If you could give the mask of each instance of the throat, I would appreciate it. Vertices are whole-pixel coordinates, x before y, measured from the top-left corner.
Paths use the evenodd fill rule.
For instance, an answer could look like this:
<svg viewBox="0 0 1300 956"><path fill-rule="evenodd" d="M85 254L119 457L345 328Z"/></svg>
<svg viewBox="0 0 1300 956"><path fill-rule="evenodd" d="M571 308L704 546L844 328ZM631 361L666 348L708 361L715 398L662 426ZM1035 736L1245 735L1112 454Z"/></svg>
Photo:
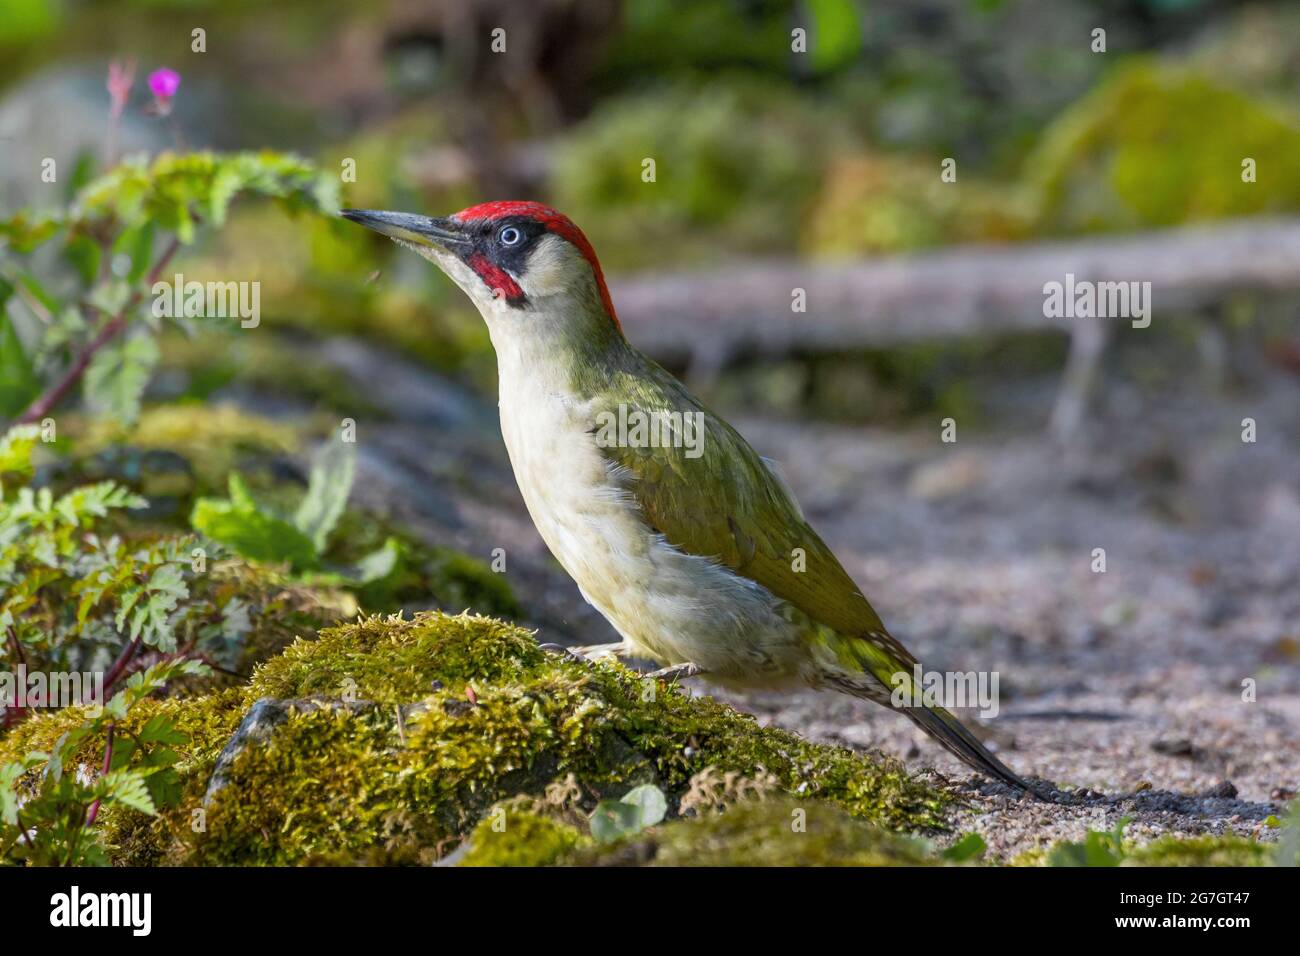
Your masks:
<svg viewBox="0 0 1300 956"><path fill-rule="evenodd" d="M488 322L489 332L497 358L500 394L503 410L508 400L536 400L548 393L580 402L608 388L617 372L634 368L638 357L615 326L602 316L600 321L581 310L531 308L493 316Z"/></svg>

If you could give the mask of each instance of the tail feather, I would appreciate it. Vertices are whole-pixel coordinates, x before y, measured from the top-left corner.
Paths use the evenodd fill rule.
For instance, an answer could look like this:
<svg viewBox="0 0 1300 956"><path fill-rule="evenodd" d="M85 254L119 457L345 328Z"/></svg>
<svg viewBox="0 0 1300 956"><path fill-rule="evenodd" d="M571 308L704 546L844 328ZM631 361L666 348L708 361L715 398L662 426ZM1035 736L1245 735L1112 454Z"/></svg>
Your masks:
<svg viewBox="0 0 1300 956"><path fill-rule="evenodd" d="M823 670L821 678L825 683L900 711L957 758L976 771L1028 792L1041 800L1052 801L994 757L960 720L941 706L900 706L892 698L891 690L900 684L910 691L916 691L911 677L917 660L895 639L882 629L849 639L831 631L826 644L836 652L834 662Z"/></svg>
<svg viewBox="0 0 1300 956"><path fill-rule="evenodd" d="M950 711L937 707L909 707L899 709L938 743L972 769L1037 796L1037 791L990 753L976 737Z"/></svg>

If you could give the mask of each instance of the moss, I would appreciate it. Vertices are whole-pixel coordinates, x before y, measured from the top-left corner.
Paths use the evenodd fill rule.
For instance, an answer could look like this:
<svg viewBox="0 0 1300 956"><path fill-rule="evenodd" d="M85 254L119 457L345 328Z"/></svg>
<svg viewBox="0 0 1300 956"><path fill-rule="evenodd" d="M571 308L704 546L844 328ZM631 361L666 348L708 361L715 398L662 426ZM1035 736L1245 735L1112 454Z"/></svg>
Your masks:
<svg viewBox="0 0 1300 956"><path fill-rule="evenodd" d="M1274 846L1254 839L1233 834L1206 835L1191 837L1167 835L1141 845L1128 842L1124 844L1120 866L1259 866L1271 864L1274 851ZM1014 866L1052 866L1052 855L1054 850L1065 842L1032 849L1017 855L1008 862Z"/></svg>
<svg viewBox="0 0 1300 956"><path fill-rule="evenodd" d="M1257 866L1271 864L1274 847L1250 838L1229 834L1217 835L1205 835L1187 838L1166 836L1127 851L1123 866Z"/></svg>
<svg viewBox="0 0 1300 956"><path fill-rule="evenodd" d="M595 847L577 852L568 861L582 865L812 866L902 866L935 865L939 862L925 841L901 835L864 822L831 805L813 800L799 801L783 798L739 803L722 813L672 821L607 847Z"/></svg>
<svg viewBox="0 0 1300 956"><path fill-rule="evenodd" d="M540 650L529 632L492 619L468 615L453 616L438 613L417 615L414 619L372 617L353 624L324 630L316 640L298 641L278 657L259 667L248 688L248 702L264 697L287 699L314 695L339 696L349 687L354 697L386 705L403 704L424 699L432 692L434 682L454 685L462 695L467 681L478 681L482 685L529 671L551 658Z"/></svg>
<svg viewBox="0 0 1300 956"><path fill-rule="evenodd" d="M154 717L165 716L187 739L172 746L179 758L175 768L182 779L183 793L181 803L151 816L118 807L105 806L99 816L112 861L119 864L152 865L181 862L188 852L183 835L191 833L192 810L199 805L208 778L220 752L241 721L246 708L244 688L229 688L199 697L148 699L137 704L119 725L123 732L136 734ZM63 734L81 725L85 708L73 707L58 711L33 715L0 738L0 765L34 750L50 751ZM97 767L102 761L103 738L88 739L69 759L69 766Z"/></svg>
<svg viewBox="0 0 1300 956"><path fill-rule="evenodd" d="M898 834L855 818L838 808L818 800L797 800L786 797L741 800L720 811L675 819L609 845L597 845L582 826L533 809L494 808L471 833L464 857L457 862L461 866L630 865L682 866L845 866L938 865L943 863L926 840Z"/></svg>
<svg viewBox="0 0 1300 956"><path fill-rule="evenodd" d="M116 422L100 418L86 424L77 447L82 458L97 457L107 476L116 478L149 496L167 492L179 496L225 490L226 476L233 470L247 470L250 462L293 454L299 447L299 438L293 426L242 411L233 405L174 404L146 408L135 425L125 429ZM132 457L124 457L123 451L162 452L180 456L189 471L179 488L162 489L150 484L151 475L138 467Z"/></svg>
<svg viewBox="0 0 1300 956"><path fill-rule="evenodd" d="M544 866L564 861L579 845L590 841L575 827L547 816L529 812L507 813L503 811L499 817L487 816L472 832L467 853L458 865L465 866Z"/></svg>
<svg viewBox="0 0 1300 956"><path fill-rule="evenodd" d="M790 248L815 190L824 160L844 138L841 124L814 101L769 83L733 78L715 78L704 96L694 84L685 83L606 102L558 144L553 180L555 204L583 226L608 270L717 260L720 250L764 252ZM657 164L653 186L642 181L643 161L652 156ZM817 151L804 150L802 143L818 142Z"/></svg>
<svg viewBox="0 0 1300 956"><path fill-rule="evenodd" d="M1055 120L1026 164L1026 172L1040 193L1039 232L1068 233L1140 229L1243 216L1292 212L1300 207L1300 134L1292 111L1219 84L1195 72L1137 58L1109 76L1102 84ZM1258 181L1242 182L1242 161L1248 157L1257 163Z"/></svg>
<svg viewBox="0 0 1300 956"><path fill-rule="evenodd" d="M801 243L808 252L837 256L902 252L961 243L1017 241L1030 236L1034 207L1033 194L1014 186L982 181L963 171L960 185L942 180L940 157L895 156L863 153L833 161L805 223Z"/></svg>

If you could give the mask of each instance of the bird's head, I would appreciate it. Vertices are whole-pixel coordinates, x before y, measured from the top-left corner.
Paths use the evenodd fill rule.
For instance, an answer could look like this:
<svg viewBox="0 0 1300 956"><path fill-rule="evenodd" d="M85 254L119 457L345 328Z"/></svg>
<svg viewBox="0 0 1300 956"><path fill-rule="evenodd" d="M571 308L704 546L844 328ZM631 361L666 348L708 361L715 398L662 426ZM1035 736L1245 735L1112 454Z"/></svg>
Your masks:
<svg viewBox="0 0 1300 956"><path fill-rule="evenodd" d="M569 316L602 322L618 330L618 322L595 252L581 230L563 214L540 203L528 201L496 201L473 206L443 219L408 213L346 209L341 215L391 238L439 266L474 302L491 326L525 330L530 319L563 322Z"/></svg>

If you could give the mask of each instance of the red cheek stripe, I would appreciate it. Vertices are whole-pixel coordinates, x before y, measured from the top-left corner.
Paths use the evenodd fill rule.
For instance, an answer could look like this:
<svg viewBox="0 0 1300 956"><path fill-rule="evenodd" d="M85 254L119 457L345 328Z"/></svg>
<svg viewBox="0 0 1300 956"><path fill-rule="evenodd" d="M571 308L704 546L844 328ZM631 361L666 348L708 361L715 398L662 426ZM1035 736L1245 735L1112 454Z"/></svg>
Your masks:
<svg viewBox="0 0 1300 956"><path fill-rule="evenodd" d="M486 219L495 220L512 215L522 215L542 224L550 231L572 243L581 253L591 266L602 302L611 320L621 328L596 255L591 245L579 228L561 213L538 202L526 201L493 201L473 206L455 214L452 218L461 222ZM476 272L483 276L483 272L476 268Z"/></svg>
<svg viewBox="0 0 1300 956"><path fill-rule="evenodd" d="M491 289L505 297L507 301L514 301L523 297L523 291L520 287L508 273L494 264L482 253L475 253L468 258L467 263L470 267L484 282Z"/></svg>

